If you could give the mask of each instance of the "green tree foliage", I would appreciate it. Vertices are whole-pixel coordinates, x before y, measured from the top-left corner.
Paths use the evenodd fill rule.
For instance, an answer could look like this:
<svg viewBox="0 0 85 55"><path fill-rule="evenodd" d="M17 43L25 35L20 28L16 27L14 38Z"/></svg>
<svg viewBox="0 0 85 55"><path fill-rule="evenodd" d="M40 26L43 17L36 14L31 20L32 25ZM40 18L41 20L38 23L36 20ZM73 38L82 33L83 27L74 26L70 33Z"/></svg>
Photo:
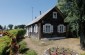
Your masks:
<svg viewBox="0 0 85 55"><path fill-rule="evenodd" d="M58 8L64 13L66 17L64 21L67 22L69 22L70 31L73 33L75 33L77 34L72 36L77 36L78 38L78 30L79 32L78 28L79 30L78 23L78 16L79 18L78 13L78 9L74 0L59 0L58 3Z"/></svg>
<svg viewBox="0 0 85 55"><path fill-rule="evenodd" d="M8 26L10 29L10 31L13 27L12 23L11 25L10 23Z"/></svg>
<svg viewBox="0 0 85 55"><path fill-rule="evenodd" d="M75 31L75 33L78 37L78 31L80 35L79 34L80 38L80 42L83 47L85 47L85 40L84 42L85 38L85 34L84 36L85 31L84 30L85 26L84 22L85 24L85 10L84 12L85 8L85 0L60 0L58 1L59 5L58 3L58 8L64 13L66 17L65 22L69 22L69 25L71 28L70 32L71 30L74 34Z"/></svg>
<svg viewBox="0 0 85 55"><path fill-rule="evenodd" d="M23 25L18 25L13 28L17 29L25 29L26 25L22 24Z"/></svg>
<svg viewBox="0 0 85 55"><path fill-rule="evenodd" d="M6 25L2 28L5 30L6 30Z"/></svg>
<svg viewBox="0 0 85 55"><path fill-rule="evenodd" d="M23 25L18 25L18 27L24 29L26 25L25 25L21 24Z"/></svg>
<svg viewBox="0 0 85 55"><path fill-rule="evenodd" d="M2 25L0 25L0 29L3 29Z"/></svg>
<svg viewBox="0 0 85 55"><path fill-rule="evenodd" d="M15 26L14 29L18 29L18 26Z"/></svg>
<svg viewBox="0 0 85 55"><path fill-rule="evenodd" d="M74 1L76 2L79 12L79 26L80 36L80 40L81 46L84 50L85 48L85 23L84 25L85 21L85 10L84 12L85 8L85 0L78 0Z"/></svg>

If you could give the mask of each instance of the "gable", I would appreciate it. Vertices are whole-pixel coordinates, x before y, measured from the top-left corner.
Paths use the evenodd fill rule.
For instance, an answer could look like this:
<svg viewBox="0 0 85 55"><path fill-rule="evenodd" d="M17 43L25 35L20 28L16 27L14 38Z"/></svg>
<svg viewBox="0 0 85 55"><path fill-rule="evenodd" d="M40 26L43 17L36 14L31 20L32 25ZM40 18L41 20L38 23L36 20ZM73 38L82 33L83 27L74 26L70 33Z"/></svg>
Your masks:
<svg viewBox="0 0 85 55"><path fill-rule="evenodd" d="M54 11L57 12L62 18L64 18L63 14L61 12L56 6L46 11L45 13L42 14L35 19L32 22L28 23L28 25L27 26L31 25L37 22L39 22L40 20L44 19L44 17L48 16L49 17L49 15L52 15L52 14L49 14ZM46 19L46 18L45 19Z"/></svg>
<svg viewBox="0 0 85 55"><path fill-rule="evenodd" d="M47 20L50 21L51 20L55 20L53 21L57 20L59 21L60 20L64 20L64 16L60 14L60 10L59 12L56 8L54 8L44 16L41 20L45 20L43 21ZM52 13L58 13L56 14L57 16L55 19L53 16L54 14Z"/></svg>

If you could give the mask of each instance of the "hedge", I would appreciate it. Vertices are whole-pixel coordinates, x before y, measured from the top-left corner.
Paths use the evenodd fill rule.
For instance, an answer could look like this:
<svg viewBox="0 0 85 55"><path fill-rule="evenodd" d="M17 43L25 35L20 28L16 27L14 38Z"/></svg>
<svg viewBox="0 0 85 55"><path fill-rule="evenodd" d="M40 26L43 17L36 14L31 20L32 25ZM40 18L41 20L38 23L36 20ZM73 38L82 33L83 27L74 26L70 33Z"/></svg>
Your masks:
<svg viewBox="0 0 85 55"><path fill-rule="evenodd" d="M2 55L4 53L2 52L7 53L5 52L3 51L7 51L5 50L4 49L9 46L11 39L7 36L2 36L4 37L0 37L0 55Z"/></svg>
<svg viewBox="0 0 85 55"><path fill-rule="evenodd" d="M22 29L13 29L15 30L11 30L8 32L12 34L17 38L22 38L25 34L26 30Z"/></svg>

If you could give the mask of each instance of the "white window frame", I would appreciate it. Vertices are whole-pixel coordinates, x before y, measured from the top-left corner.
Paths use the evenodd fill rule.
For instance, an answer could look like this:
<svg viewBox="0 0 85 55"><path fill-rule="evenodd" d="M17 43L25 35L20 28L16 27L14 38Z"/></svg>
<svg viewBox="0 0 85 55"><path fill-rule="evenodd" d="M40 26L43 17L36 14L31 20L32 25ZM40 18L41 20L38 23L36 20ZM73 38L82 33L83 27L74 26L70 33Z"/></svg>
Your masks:
<svg viewBox="0 0 85 55"><path fill-rule="evenodd" d="M30 28L30 32L32 32L32 25Z"/></svg>
<svg viewBox="0 0 85 55"><path fill-rule="evenodd" d="M34 27L34 32L37 33L38 31L38 25L36 23Z"/></svg>
<svg viewBox="0 0 85 55"><path fill-rule="evenodd" d="M53 25L49 24L45 24L44 26L43 24L43 33L53 33ZM49 26L50 28L49 32L48 29L45 27Z"/></svg>
<svg viewBox="0 0 85 55"><path fill-rule="evenodd" d="M53 18L56 19L57 19L57 12L53 12Z"/></svg>
<svg viewBox="0 0 85 55"><path fill-rule="evenodd" d="M57 30L59 33L63 33L66 32L66 26L62 25L64 24L59 24L61 25L58 25Z"/></svg>
<svg viewBox="0 0 85 55"><path fill-rule="evenodd" d="M27 28L28 32L31 32L31 27L29 27Z"/></svg>

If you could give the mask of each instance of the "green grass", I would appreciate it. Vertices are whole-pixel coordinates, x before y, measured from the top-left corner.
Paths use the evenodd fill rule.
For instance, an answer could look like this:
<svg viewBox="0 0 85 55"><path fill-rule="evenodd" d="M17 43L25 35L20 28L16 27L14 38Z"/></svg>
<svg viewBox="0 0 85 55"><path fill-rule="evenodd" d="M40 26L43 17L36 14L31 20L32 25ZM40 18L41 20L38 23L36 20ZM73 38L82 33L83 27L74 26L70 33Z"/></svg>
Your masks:
<svg viewBox="0 0 85 55"><path fill-rule="evenodd" d="M27 47L26 44L27 46L26 42L22 41L20 41L19 44L20 46L19 51L20 53L24 53L25 52L27 48L25 47Z"/></svg>
<svg viewBox="0 0 85 55"><path fill-rule="evenodd" d="M85 53L84 53L80 55L85 55Z"/></svg>
<svg viewBox="0 0 85 55"><path fill-rule="evenodd" d="M23 55L37 55L37 53L33 50L29 50Z"/></svg>
<svg viewBox="0 0 85 55"><path fill-rule="evenodd" d="M5 47L9 46L9 45L11 41L11 39L7 36L2 36L4 37L0 37L0 55L2 55L3 51L4 51Z"/></svg>

